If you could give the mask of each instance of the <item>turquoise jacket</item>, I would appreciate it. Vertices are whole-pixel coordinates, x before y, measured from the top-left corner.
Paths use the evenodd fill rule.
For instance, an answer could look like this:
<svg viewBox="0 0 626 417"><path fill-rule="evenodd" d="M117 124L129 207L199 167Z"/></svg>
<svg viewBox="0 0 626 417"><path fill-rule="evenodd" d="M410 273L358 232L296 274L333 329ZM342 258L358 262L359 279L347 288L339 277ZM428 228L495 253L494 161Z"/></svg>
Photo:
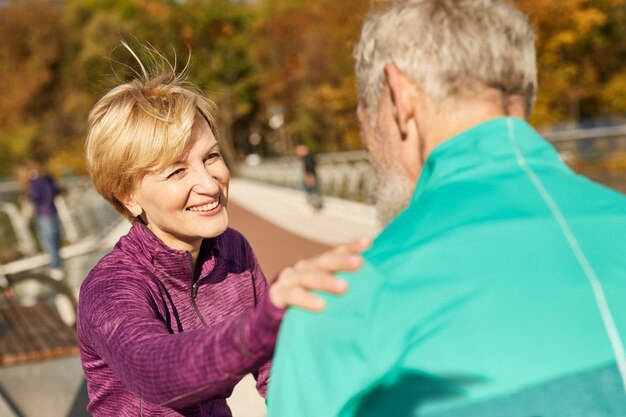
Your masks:
<svg viewBox="0 0 626 417"><path fill-rule="evenodd" d="M317 315L294 309L288 312L281 327L268 396L269 417L391 416L500 417L556 416L561 417L626 417L626 397L623 378L626 371L623 343L626 339L626 197L576 174L561 161L555 151L522 119L498 118L475 127L439 145L428 158L409 207L385 228L365 255L365 266L358 272L344 275L352 287L345 297L328 296L326 312Z"/></svg>

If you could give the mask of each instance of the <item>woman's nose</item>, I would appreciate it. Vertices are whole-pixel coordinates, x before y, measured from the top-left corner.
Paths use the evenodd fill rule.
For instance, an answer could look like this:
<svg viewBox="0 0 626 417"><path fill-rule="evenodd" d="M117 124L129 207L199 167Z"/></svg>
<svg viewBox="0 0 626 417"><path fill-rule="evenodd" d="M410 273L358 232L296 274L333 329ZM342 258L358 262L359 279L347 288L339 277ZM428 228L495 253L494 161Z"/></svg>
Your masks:
<svg viewBox="0 0 626 417"><path fill-rule="evenodd" d="M211 194L215 194L220 192L220 184L216 176L212 174L210 169L202 168L194 170L194 183L193 188L198 192L203 192Z"/></svg>

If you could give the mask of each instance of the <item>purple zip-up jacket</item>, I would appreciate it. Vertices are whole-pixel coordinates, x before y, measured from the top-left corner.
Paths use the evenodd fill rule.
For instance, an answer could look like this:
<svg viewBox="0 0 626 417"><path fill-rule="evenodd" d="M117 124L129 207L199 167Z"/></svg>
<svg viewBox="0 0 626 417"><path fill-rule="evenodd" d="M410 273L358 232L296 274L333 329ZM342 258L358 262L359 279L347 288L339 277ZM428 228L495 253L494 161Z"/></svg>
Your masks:
<svg viewBox="0 0 626 417"><path fill-rule="evenodd" d="M226 401L235 385L249 372L256 376L258 392L265 397L271 358L280 322L284 311L272 305L267 294L268 285L250 246L242 235L230 228L217 238L204 240L198 256L195 285L190 252L169 248L142 224L135 222L127 236L122 237L113 250L93 268L81 287L77 326L78 342L89 395L88 411L94 416L199 416L223 417L232 416Z"/></svg>
<svg viewBox="0 0 626 417"><path fill-rule="evenodd" d="M29 186L30 190L28 196L34 207L36 215L40 218L45 216L52 217L57 215L57 210L54 201L55 197L61 192L50 175L44 174L46 175L39 175L29 180Z"/></svg>

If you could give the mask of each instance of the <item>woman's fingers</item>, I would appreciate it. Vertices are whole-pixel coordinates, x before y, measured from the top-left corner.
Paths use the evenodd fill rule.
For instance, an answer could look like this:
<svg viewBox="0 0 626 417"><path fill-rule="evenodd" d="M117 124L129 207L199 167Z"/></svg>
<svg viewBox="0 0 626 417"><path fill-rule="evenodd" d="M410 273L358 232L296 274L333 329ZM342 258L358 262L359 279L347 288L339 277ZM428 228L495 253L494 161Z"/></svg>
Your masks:
<svg viewBox="0 0 626 417"><path fill-rule="evenodd" d="M333 272L342 271L353 271L359 268L362 263L362 258L358 255L343 255L332 252L328 252L311 259L300 261L294 265L293 269L298 272L319 271Z"/></svg>
<svg viewBox="0 0 626 417"><path fill-rule="evenodd" d="M324 271L298 271L294 270L292 275L289 279L291 286L308 290L328 292L336 294L340 294L346 291L348 285L346 281L337 277L332 273Z"/></svg>
<svg viewBox="0 0 626 417"><path fill-rule="evenodd" d="M328 251L314 257L297 262L293 267L297 270L307 270L342 271L353 271L359 268L362 263L361 252L369 247L371 243L371 239L367 238L362 238L346 244L338 246Z"/></svg>
<svg viewBox="0 0 626 417"><path fill-rule="evenodd" d="M320 298L312 294L311 291L321 291L338 295L344 293L347 289L348 285L346 281L337 277L331 273L326 271L304 271L293 268L287 268L280 274L279 278L270 288L270 297L273 304L280 308L284 308L288 306L294 306L309 309L309 305L315 304L311 301L317 299L323 302ZM317 307L322 308L323 304Z"/></svg>
<svg viewBox="0 0 626 417"><path fill-rule="evenodd" d="M348 286L346 281L336 277L334 273L340 271L354 271L361 267L363 260L359 253L371 245L371 239L363 238L334 248L315 257L299 261L292 267L284 269L280 274L277 280L270 288L269 296L273 304L280 308L292 306L314 311L321 311L325 305L324 300L312 293L312 291L320 291L335 294L341 294L345 292Z"/></svg>
<svg viewBox="0 0 626 417"><path fill-rule="evenodd" d="M323 309L325 304L323 299L313 294L312 291L320 291L335 294L343 294L348 287L348 283L344 280L337 277L334 273L340 271L354 271L360 268L363 263L363 259L359 253L368 248L372 240L368 238L362 238L346 244L338 246L315 257L299 261L292 267L283 269L276 282L271 285L269 295L272 302L276 307L283 308L291 306L314 311L319 311Z"/></svg>
<svg viewBox="0 0 626 417"><path fill-rule="evenodd" d="M275 304L278 308L295 307L313 311L321 311L325 305L325 301L321 298L315 295L308 290L302 287L295 287L278 289L275 285L270 288L270 296L272 300L274 304L274 297L281 301L284 305Z"/></svg>
<svg viewBox="0 0 626 417"><path fill-rule="evenodd" d="M366 237L362 237L346 244L341 245L334 248L334 252L335 251L340 254L357 254L363 251L369 247L372 242L371 238Z"/></svg>

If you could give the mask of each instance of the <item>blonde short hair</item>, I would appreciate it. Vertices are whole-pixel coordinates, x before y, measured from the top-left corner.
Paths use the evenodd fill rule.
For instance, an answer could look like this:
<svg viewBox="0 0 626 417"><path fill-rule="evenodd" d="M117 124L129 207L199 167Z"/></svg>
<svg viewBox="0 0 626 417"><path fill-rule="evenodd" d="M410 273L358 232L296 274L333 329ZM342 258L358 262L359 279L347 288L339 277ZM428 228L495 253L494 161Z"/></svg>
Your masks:
<svg viewBox="0 0 626 417"><path fill-rule="evenodd" d="M142 64L142 72L134 80L115 87L98 101L89 114L86 144L86 161L95 189L122 214L131 221L135 218L126 208L122 202L131 193L146 174L163 169L178 160L187 148L190 140L192 126L197 111L205 118L217 139L213 116L215 105L198 90L187 83L182 75L177 75L172 66L162 66L151 76Z"/></svg>
<svg viewBox="0 0 626 417"><path fill-rule="evenodd" d="M436 101L440 103L475 94L482 88L491 87L502 90L505 95L518 94L525 98L529 113L534 101L537 81L534 34L525 16L505 0L396 0L388 10L371 13L364 23L360 40L355 48L356 70L360 99L369 110L376 111L382 91L385 86L384 66L392 62Z"/></svg>

